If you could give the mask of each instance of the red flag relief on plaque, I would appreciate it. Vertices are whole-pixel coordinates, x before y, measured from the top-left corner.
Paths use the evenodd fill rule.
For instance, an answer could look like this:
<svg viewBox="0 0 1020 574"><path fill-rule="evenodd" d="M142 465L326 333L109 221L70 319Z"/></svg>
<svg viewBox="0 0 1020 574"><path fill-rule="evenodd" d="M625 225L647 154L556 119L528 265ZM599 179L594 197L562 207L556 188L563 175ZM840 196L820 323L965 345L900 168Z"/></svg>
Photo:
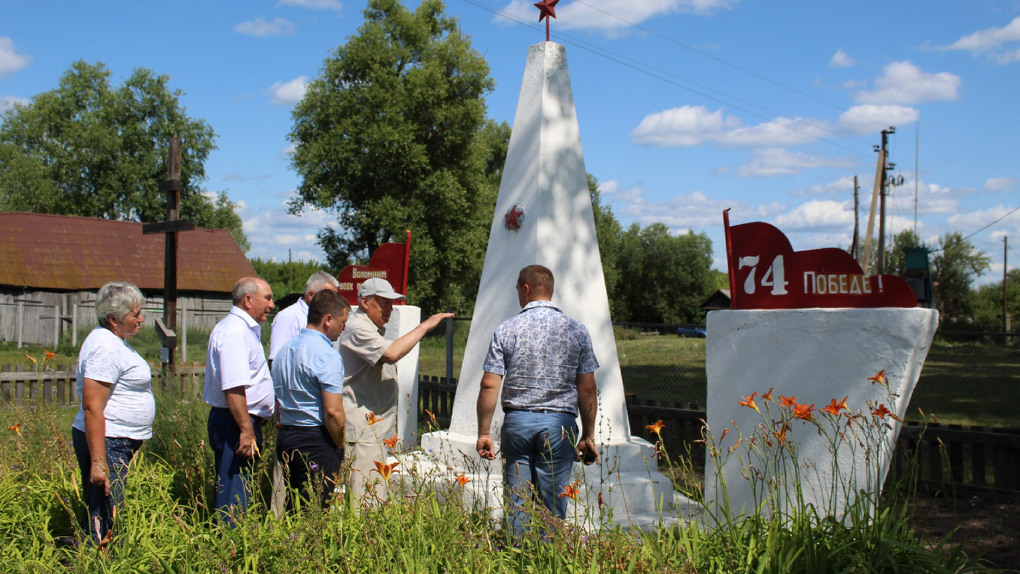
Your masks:
<svg viewBox="0 0 1020 574"><path fill-rule="evenodd" d="M837 248L827 248L795 252L787 238L778 228L763 222L753 222L730 227L728 210L723 213L725 226L732 309L867 308L894 307L917 307L916 297L906 281L897 276L887 274L875 276L865 275L859 264L849 253Z"/></svg>
<svg viewBox="0 0 1020 574"><path fill-rule="evenodd" d="M342 270L337 277L339 284L339 292L353 307L358 304L357 296L360 285L370 278L381 278L389 281L396 291L403 295L407 295L407 283L411 237L411 233L408 229L405 243L387 243L379 246L370 258L368 265L349 265Z"/></svg>

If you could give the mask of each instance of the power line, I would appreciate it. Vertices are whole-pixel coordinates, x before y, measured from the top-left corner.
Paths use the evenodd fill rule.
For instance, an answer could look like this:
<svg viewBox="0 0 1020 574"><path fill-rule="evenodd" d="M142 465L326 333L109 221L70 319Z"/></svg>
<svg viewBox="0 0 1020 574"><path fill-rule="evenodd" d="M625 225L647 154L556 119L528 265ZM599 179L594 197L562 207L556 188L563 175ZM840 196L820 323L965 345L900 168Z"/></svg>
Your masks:
<svg viewBox="0 0 1020 574"><path fill-rule="evenodd" d="M663 77L662 74L674 77L682 81L719 94L736 101L768 111L779 116L786 116L784 114L701 85L676 75L584 41L570 35L559 32L557 36L568 39L564 43L570 44L618 64L703 97L769 122L773 119L729 102ZM535 30L541 30L540 27L506 12L488 6L476 0L463 0L464 2ZM869 154L793 127L787 124L775 123L783 128L805 135L812 139L864 156ZM866 142L806 121L802 119L790 118L795 121L823 131L868 145Z"/></svg>
<svg viewBox="0 0 1020 574"><path fill-rule="evenodd" d="M720 58L681 42L642 25L628 20L580 0L574 0L574 3L580 4L613 18L693 52L749 75L830 107L853 115L885 127L884 123L878 121L804 92Z"/></svg>
<svg viewBox="0 0 1020 574"><path fill-rule="evenodd" d="M1017 207L994 221L990 223L978 230L964 237L961 241L965 241L987 229L1006 218L1020 210L1020 207ZM941 251L945 248L940 248L932 250L932 252L935 252Z"/></svg>

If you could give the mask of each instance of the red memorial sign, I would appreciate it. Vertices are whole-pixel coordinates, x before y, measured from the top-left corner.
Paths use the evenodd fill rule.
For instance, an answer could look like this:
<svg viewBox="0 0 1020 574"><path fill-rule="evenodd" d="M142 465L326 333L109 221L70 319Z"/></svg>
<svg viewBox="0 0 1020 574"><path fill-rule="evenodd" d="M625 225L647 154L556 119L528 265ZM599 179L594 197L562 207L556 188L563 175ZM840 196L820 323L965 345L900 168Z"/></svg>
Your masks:
<svg viewBox="0 0 1020 574"><path fill-rule="evenodd" d="M732 309L865 308L892 307L917 307L915 294L905 280L895 275L868 276L864 274L859 264L849 253L837 248L827 248L795 252L787 238L777 227L761 222L753 222L729 227L728 210L723 213L724 219Z"/></svg>
<svg viewBox="0 0 1020 574"><path fill-rule="evenodd" d="M337 277L339 284L339 293L344 296L352 306L358 305L357 296L360 285L370 278L381 278L389 281L397 292L406 295L408 270L411 241L411 233L408 229L405 243L389 243L381 245L372 255L368 265L350 265L344 268Z"/></svg>

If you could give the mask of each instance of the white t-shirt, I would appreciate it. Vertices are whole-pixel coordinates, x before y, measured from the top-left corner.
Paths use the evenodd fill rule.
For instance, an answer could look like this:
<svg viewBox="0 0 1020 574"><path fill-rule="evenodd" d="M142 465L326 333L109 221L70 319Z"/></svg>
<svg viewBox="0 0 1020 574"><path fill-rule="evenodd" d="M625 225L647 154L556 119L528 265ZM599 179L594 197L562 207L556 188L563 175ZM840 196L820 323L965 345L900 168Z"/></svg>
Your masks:
<svg viewBox="0 0 1020 574"><path fill-rule="evenodd" d="M151 438L155 409L155 402L151 387L151 369L147 362L129 345L108 329L97 325L82 344L77 363L76 391L82 404L72 426L80 431L85 432L85 415L82 398L85 378L112 385L110 394L104 410L106 425L106 437L143 440Z"/></svg>

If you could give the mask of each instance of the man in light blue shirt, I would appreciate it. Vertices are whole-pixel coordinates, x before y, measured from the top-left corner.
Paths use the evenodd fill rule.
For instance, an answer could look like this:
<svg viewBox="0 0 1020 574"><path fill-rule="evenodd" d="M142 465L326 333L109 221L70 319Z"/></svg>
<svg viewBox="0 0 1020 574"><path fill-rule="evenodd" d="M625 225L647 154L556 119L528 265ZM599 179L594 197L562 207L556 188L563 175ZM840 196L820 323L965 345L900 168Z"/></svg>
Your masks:
<svg viewBox="0 0 1020 574"><path fill-rule="evenodd" d="M307 326L277 352L272 376L280 417L280 425L277 437L277 457L287 468L290 488L303 497L318 491L323 506L328 505L337 484L344 484L339 476L343 459L345 415L342 396L344 373L344 365L340 355L331 345L344 330L351 306L342 296L332 290L321 290L309 301Z"/></svg>

